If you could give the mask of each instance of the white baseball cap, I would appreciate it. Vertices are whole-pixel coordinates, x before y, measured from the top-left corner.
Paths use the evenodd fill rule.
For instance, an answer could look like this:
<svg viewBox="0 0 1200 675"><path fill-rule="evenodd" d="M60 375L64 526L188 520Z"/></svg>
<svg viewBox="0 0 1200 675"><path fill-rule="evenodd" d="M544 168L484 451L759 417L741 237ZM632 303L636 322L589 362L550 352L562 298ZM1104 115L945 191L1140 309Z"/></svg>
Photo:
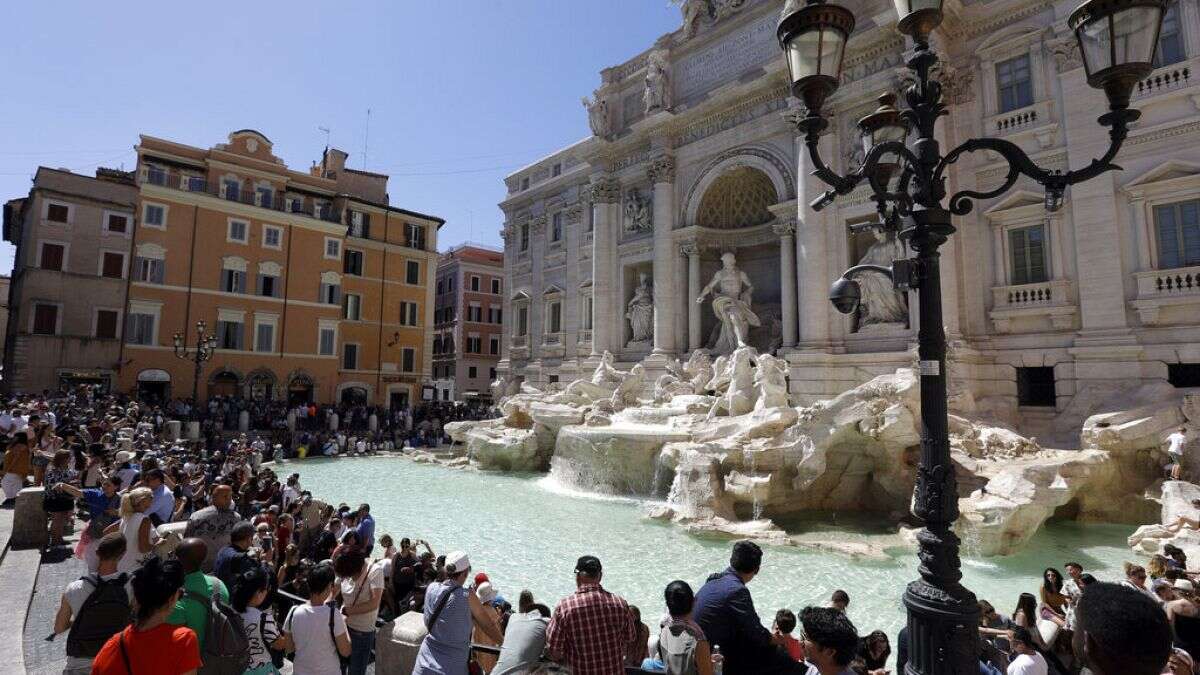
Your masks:
<svg viewBox="0 0 1200 675"><path fill-rule="evenodd" d="M445 569L447 574L452 576L462 573L471 567L470 561L467 553L460 551L455 551L448 554L445 559Z"/></svg>

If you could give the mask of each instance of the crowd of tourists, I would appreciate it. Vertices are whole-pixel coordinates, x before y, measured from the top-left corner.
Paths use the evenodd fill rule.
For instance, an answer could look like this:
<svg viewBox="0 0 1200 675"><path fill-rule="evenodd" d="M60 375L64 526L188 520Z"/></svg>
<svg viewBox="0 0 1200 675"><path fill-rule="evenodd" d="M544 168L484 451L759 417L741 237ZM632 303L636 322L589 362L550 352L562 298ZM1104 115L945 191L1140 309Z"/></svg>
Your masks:
<svg viewBox="0 0 1200 675"><path fill-rule="evenodd" d="M629 668L680 675L738 674L875 675L904 672L909 644L905 628L896 636L859 630L846 613L852 597L840 589L824 605L759 615L752 600L751 583L769 559L749 540L733 544L729 564L696 587L680 579L665 585L662 606L638 609L604 586L601 559L585 554L574 565L575 592L553 604L522 590L512 605L497 588L520 588L520 579L493 580L461 550L438 555L425 540L378 536L370 505L327 504L302 487L298 474L276 475L276 447L237 434L212 434L195 443L170 439L164 430L177 409L144 406L82 388L57 397L23 397L10 401L0 416L0 443L4 444L2 491L9 506L24 486L43 486L47 548L72 546L88 572L64 590L49 640L66 635L67 673L109 675L211 673L277 674L287 661L296 675L362 675L372 662L378 624L412 613L429 632L419 646L413 675L573 673L577 675L619 675ZM1011 675L1192 675L1200 647L1200 604L1184 552L1171 547L1144 567L1130 563L1117 583L1099 582L1074 561L1046 572L1032 593L1021 593L1010 615L981 599L979 673ZM67 531L79 532L78 542L68 544Z"/></svg>

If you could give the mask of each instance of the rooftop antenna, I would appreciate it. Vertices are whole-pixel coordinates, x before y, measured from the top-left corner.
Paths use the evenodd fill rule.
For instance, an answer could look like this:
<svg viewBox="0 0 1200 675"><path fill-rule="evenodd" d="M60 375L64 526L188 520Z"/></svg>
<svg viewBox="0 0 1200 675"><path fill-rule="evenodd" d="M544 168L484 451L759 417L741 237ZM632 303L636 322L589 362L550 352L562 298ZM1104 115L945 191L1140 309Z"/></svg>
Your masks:
<svg viewBox="0 0 1200 675"><path fill-rule="evenodd" d="M369 107L366 112L366 120L364 134L363 163L363 171L367 169L368 150L369 132L369 127L371 111Z"/></svg>
<svg viewBox="0 0 1200 675"><path fill-rule="evenodd" d="M469 217L469 232L468 241L472 241L473 239L474 216L473 209L468 209Z"/></svg>
<svg viewBox="0 0 1200 675"><path fill-rule="evenodd" d="M323 132L326 137L325 150L327 151L329 147L331 130L327 127L323 126L318 126L319 131Z"/></svg>

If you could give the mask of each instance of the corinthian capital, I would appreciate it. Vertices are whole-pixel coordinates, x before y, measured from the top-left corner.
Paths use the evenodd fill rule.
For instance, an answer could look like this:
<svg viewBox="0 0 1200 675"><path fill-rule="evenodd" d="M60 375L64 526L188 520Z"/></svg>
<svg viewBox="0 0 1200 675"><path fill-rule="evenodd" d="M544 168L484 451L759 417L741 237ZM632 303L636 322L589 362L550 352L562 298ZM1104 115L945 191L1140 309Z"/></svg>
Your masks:
<svg viewBox="0 0 1200 675"><path fill-rule="evenodd" d="M537 235L544 232L547 222L547 217L543 215L541 216L535 217L530 220L530 230L532 234Z"/></svg>
<svg viewBox="0 0 1200 675"><path fill-rule="evenodd" d="M591 202L604 204L620 202L621 192L621 187L619 181L614 178L605 176L594 179L588 187L588 194Z"/></svg>
<svg viewBox="0 0 1200 675"><path fill-rule="evenodd" d="M661 155L650 160L647 166L647 173L650 179L651 183L674 183L675 175L676 166L674 158L668 155Z"/></svg>
<svg viewBox="0 0 1200 675"><path fill-rule="evenodd" d="M698 255L700 251L700 247L697 241L693 239L694 240L685 240L679 243L679 251L682 256L691 258L691 256Z"/></svg>
<svg viewBox="0 0 1200 675"><path fill-rule="evenodd" d="M580 222L583 211L583 207L578 201L565 209L565 219L568 224L574 224Z"/></svg>
<svg viewBox="0 0 1200 675"><path fill-rule="evenodd" d="M795 220L788 220L786 221L780 221L772 224L772 230L776 235L781 237L795 235L797 224Z"/></svg>

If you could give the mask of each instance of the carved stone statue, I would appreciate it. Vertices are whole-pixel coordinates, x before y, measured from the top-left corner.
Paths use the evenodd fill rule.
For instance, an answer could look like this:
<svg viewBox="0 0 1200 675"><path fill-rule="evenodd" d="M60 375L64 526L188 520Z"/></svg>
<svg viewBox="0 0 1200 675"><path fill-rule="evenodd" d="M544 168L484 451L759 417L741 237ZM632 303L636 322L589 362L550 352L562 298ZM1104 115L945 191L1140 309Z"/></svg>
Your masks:
<svg viewBox="0 0 1200 675"><path fill-rule="evenodd" d="M907 324L908 310L904 294L896 291L890 278L886 275L876 272L863 272L854 276L861 290L860 305L856 313L858 333L867 330L876 330L883 327L903 327ZM876 229L874 233L876 239L858 264L871 264L890 267L895 260L905 257L903 247L896 237L882 230Z"/></svg>
<svg viewBox="0 0 1200 675"><path fill-rule="evenodd" d="M709 418L714 417L721 409L731 416L745 415L754 410L757 396L754 363L757 356L756 350L752 347L743 346L736 349L724 364L724 372L716 376L728 384L725 392L710 411Z"/></svg>
<svg viewBox="0 0 1200 675"><path fill-rule="evenodd" d="M611 132L609 120L607 101L603 99L598 91L593 93L593 98L583 97L582 103L587 111L590 128L595 135L602 138L608 137Z"/></svg>
<svg viewBox="0 0 1200 675"><path fill-rule="evenodd" d="M778 407L786 407L788 403L787 377L788 371L788 365L785 359L765 354L757 357L757 365L754 375L754 381L758 398L754 409L760 409Z"/></svg>
<svg viewBox="0 0 1200 675"><path fill-rule="evenodd" d="M646 67L644 101L646 115L662 110L670 110L672 105L670 87L670 67L668 51L663 50L655 50L649 54Z"/></svg>
<svg viewBox="0 0 1200 675"><path fill-rule="evenodd" d="M619 412L629 405L638 405L638 398L646 383L646 375L644 367L640 363L633 366L628 374L614 391L610 399L613 409Z"/></svg>
<svg viewBox="0 0 1200 675"><path fill-rule="evenodd" d="M682 0L680 7L682 15L682 28L683 32L682 36L685 40L693 37L696 33L700 18L709 14L711 10L710 9L711 0Z"/></svg>
<svg viewBox="0 0 1200 675"><path fill-rule="evenodd" d="M490 388L492 399L495 404L499 404L505 396L507 392L507 380L503 375L499 375L496 380L491 383Z"/></svg>
<svg viewBox="0 0 1200 675"><path fill-rule="evenodd" d="M613 367L613 355L606 350L601 357L600 361L590 380L582 379L576 380L549 398L550 402L572 405L586 405L599 400L607 400L614 390L627 378L628 374Z"/></svg>
<svg viewBox="0 0 1200 675"><path fill-rule="evenodd" d="M634 188L629 191L626 197L625 208L625 229L629 232L638 232L650 230L652 226L650 206L648 200L644 199L638 189Z"/></svg>
<svg viewBox="0 0 1200 675"><path fill-rule="evenodd" d="M653 339L653 324L654 306L653 291L650 284L649 276L645 273L639 273L639 284L627 306L627 311L625 315L631 326L631 339L625 347L629 348L637 348L651 346Z"/></svg>
<svg viewBox="0 0 1200 675"><path fill-rule="evenodd" d="M723 267L715 273L711 281L705 286L696 302L701 305L710 293L713 293L712 310L721 323L720 334L712 348L715 353L726 354L739 347L747 346L750 327L761 326L760 318L752 311L752 295L753 287L748 276L737 267L735 255L730 251L721 256Z"/></svg>
<svg viewBox="0 0 1200 675"><path fill-rule="evenodd" d="M692 354L684 368L684 372L689 377L692 389L691 394L703 394L706 390L706 386L713 376L713 367L711 359L705 351L697 349Z"/></svg>
<svg viewBox="0 0 1200 675"><path fill-rule="evenodd" d="M613 365L614 357L611 352L605 350L602 355L599 363L592 377L591 383L596 385L616 387L626 377L628 373L616 369Z"/></svg>

